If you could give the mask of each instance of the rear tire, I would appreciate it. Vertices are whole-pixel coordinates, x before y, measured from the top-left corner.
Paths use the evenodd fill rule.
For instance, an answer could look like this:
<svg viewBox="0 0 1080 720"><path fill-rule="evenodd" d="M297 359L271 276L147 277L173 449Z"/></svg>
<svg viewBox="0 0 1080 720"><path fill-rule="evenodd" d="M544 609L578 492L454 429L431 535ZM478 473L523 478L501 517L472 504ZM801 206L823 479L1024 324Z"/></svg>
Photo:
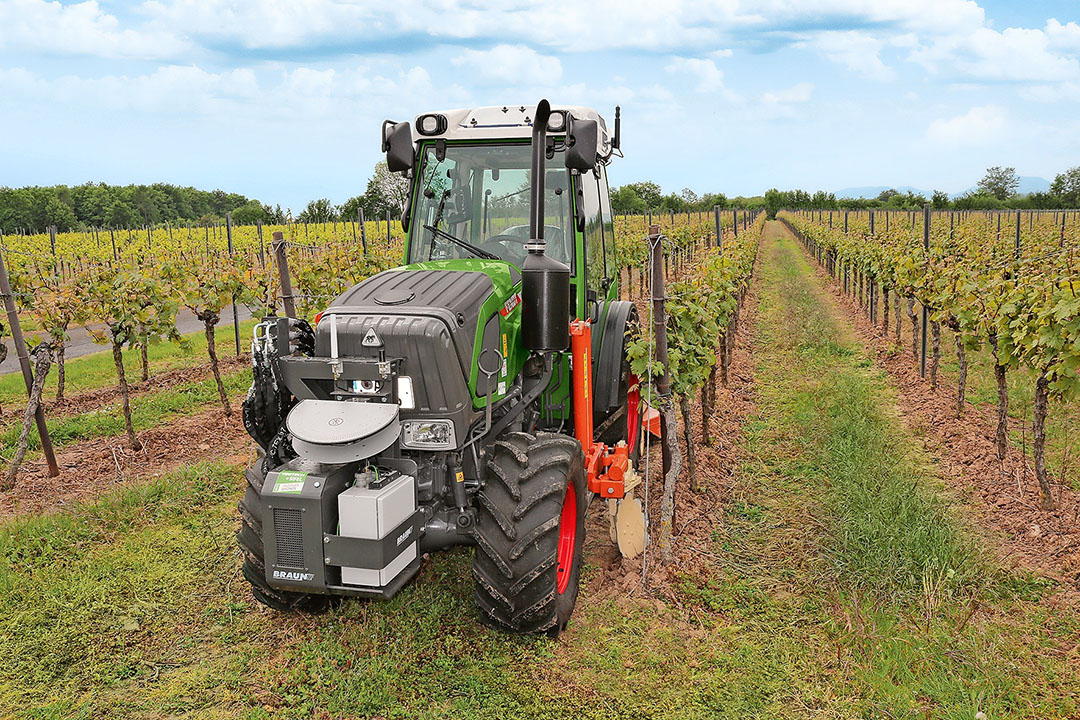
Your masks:
<svg viewBox="0 0 1080 720"><path fill-rule="evenodd" d="M238 506L241 516L241 525L236 537L243 556L242 573L251 586L252 594L257 601L273 609L285 612L300 612L319 613L324 612L334 605L337 599L332 596L279 590L270 586L266 578L262 529L262 521L264 506L259 492L264 478L263 466L265 461L261 450L254 466L245 471L246 483L245 493Z"/></svg>
<svg viewBox="0 0 1080 720"><path fill-rule="evenodd" d="M612 447L622 440L628 444L628 454L632 467L637 468L641 452L642 421L644 408L641 398L638 378L633 372L627 354L627 345L630 334L639 328L639 321L636 308L633 308L622 330L622 338L620 348L620 362L618 378L598 379L598 382L617 382L616 396L620 404L613 412L602 418L597 418L597 428L605 421L613 419L599 435L598 440Z"/></svg>
<svg viewBox="0 0 1080 720"><path fill-rule="evenodd" d="M484 484L477 497L479 511L474 533L477 546L473 564L474 598L483 622L498 629L515 633L542 633L557 636L568 624L578 593L585 530L584 523L587 498L583 451L578 440L564 435L542 432L535 434L507 433L495 442L483 473Z"/></svg>

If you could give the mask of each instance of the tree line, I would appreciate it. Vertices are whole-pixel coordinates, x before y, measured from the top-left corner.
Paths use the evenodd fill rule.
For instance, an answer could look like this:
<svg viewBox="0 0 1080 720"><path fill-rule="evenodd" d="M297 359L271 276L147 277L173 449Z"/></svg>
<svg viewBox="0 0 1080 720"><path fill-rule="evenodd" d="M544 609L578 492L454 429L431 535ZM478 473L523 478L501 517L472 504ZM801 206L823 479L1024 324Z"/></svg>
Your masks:
<svg viewBox="0 0 1080 720"><path fill-rule="evenodd" d="M361 210L366 219L380 219L389 212L393 218L401 217L408 199L409 181L404 175L390 172L385 162L378 162L363 194L351 198L340 205L335 205L326 197L309 202L296 219L301 222L318 222L351 221L356 220Z"/></svg>
<svg viewBox="0 0 1080 720"><path fill-rule="evenodd" d="M11 234L19 231L42 232L55 225L60 232L89 227L134 227L146 225L193 223L202 225L218 223L230 211L236 223L279 222L285 216L280 207L272 208L239 194L218 190L208 191L162 183L119 186L90 182L77 186L58 185L46 187L0 188L0 231Z"/></svg>
<svg viewBox="0 0 1080 720"><path fill-rule="evenodd" d="M291 219L302 222L327 222L356 219L361 210L366 218L399 217L408 197L408 179L388 171L385 163L377 163L363 193L335 206L327 197L311 201L295 218L279 205L272 207L239 194L219 190L207 191L167 184L113 186L90 182L72 187L64 185L17 188L0 187L0 232L11 234L19 231L44 232L52 225L62 232L90 227L125 228L171 224L219 225L229 212L235 224L282 224ZM936 189L929 198L921 194L887 189L874 198L838 198L833 192L771 189L761 196L727 198L723 193L698 194L689 188L664 195L658 183L648 181L624 184L611 190L612 211L619 215L659 212L705 211L714 208L766 209L772 217L778 209L917 209L928 203L936 209L981 210L1004 209L1051 209L1080 207L1080 165L1056 176L1049 191L1018 195L1019 179L1013 167L990 167L973 191L956 198Z"/></svg>
<svg viewBox="0 0 1080 720"><path fill-rule="evenodd" d="M902 193L894 189L883 190L876 198L846 198L821 190L811 193L801 189L787 190L770 189L763 196L728 198L719 192L700 195L685 187L680 193L663 194L659 186L652 182L630 183L613 189L611 193L612 211L616 214L634 214L646 212L677 212L710 210L714 207L736 207L753 210L766 208L771 218L781 208L797 210L806 209L858 210L873 209L921 209L926 203L939 210L1052 209L1080 208L1080 165L1056 175L1048 191L1018 195L1020 180L1013 167L990 167L973 190L954 198L944 191L934 190L929 197L910 191Z"/></svg>
<svg viewBox="0 0 1080 720"><path fill-rule="evenodd" d="M75 186L60 185L16 188L0 187L0 232L11 235L17 232L44 233L52 225L62 232L94 227L125 228L171 224L219 225L228 212L236 225L252 225L259 221L265 224L282 224L291 218L303 222L327 222L344 219L355 219L359 209L370 219L381 218L388 211L397 216L403 211L408 189L406 179L387 172L385 163L378 163L363 194L351 198L341 205L335 205L325 198L311 201L295 219L279 205L271 206L239 194L218 190L208 191L162 183L121 186L90 182Z"/></svg>

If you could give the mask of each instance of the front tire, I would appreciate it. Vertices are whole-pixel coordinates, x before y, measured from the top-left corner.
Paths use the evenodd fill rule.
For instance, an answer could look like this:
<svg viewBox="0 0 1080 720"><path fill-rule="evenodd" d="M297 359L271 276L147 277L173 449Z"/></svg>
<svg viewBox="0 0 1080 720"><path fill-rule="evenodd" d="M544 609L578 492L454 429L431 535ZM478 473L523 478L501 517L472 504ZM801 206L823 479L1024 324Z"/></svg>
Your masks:
<svg viewBox="0 0 1080 720"><path fill-rule="evenodd" d="M583 451L578 440L564 435L540 432L535 435L509 432L495 442L483 473L484 484L477 496L479 511L474 533L477 547L473 564L474 598L483 622L498 629L515 633L546 633L554 637L567 627L578 593L585 531L584 522L587 498Z"/></svg>

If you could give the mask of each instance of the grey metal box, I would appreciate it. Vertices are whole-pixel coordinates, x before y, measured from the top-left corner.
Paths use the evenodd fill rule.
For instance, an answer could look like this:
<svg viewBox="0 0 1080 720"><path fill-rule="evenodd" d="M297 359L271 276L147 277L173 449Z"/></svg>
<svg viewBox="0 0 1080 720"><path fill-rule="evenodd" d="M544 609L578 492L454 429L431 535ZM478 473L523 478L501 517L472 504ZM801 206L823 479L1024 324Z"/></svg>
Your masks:
<svg viewBox="0 0 1080 720"><path fill-rule="evenodd" d="M402 475L383 487L375 489L354 485L338 495L339 525L338 534L342 536L373 540L381 540L417 511L415 478L410 475ZM401 552L385 568L377 569L342 567L342 584L382 587L386 585L417 556L416 540L407 544L403 544Z"/></svg>

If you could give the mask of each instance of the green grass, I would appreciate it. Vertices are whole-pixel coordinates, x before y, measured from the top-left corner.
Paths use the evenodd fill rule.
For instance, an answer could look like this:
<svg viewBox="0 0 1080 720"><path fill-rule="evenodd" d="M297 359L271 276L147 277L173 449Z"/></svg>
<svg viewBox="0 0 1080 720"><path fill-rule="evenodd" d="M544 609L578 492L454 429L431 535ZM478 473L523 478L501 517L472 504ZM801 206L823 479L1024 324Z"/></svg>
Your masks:
<svg viewBox="0 0 1080 720"><path fill-rule="evenodd" d="M69 397L79 392L117 386L116 372L110 348L103 347L102 351L66 360L66 393ZM174 369L190 367L208 363L207 351L204 332L199 331L184 336L185 342L181 344L166 341L152 342L147 349L151 375ZM20 372L0 376L0 407L26 404L26 388ZM215 334L219 357L231 357L234 350L234 331L231 325L216 327ZM141 371L140 352L136 349L125 349L125 369L129 381L139 378ZM247 351L256 320L240 322L242 350ZM46 381L44 396L50 398L55 396L57 374L54 364Z"/></svg>
<svg viewBox="0 0 1080 720"><path fill-rule="evenodd" d="M761 517L747 518L731 512L729 534L717 541L728 546L729 576L714 585L714 592L748 583L769 597L792 595L826 611L816 613L835 655L834 692L847 713L868 717L971 717L980 709L990 717L1066 717L1076 712L1080 679L1060 654L1080 625L1071 612L1054 613L1037 600L1048 590L1046 580L1004 573L978 552L974 544L985 538L947 508L930 463L893 415L895 402L885 377L869 361L818 289L808 282L809 268L793 240L781 240L778 245L767 243L761 270L760 343L771 350L760 354L756 375L761 418L747 427L751 463L743 499L763 508ZM745 555L758 563L745 566L735 560Z"/></svg>
<svg viewBox="0 0 1080 720"><path fill-rule="evenodd" d="M981 537L945 505L931 466L894 416L890 387L814 291L794 244L768 242L759 269L761 303L755 374L758 411L745 425L745 460L709 546L705 570L679 574L673 588L676 602L584 592L568 633L558 640L507 637L479 626L471 606L468 549L434 554L415 581L388 603L350 600L321 617L286 616L260 609L248 595L234 544L235 504L244 484L239 467L201 464L51 515L13 520L0 526L0 712L0 716L35 718L99 717L384 718L974 718L1062 718L1077 714L1080 683L1069 656L1080 628L1077 618L1042 601L1055 588L1043 580L1001 571L972 547Z"/></svg>

